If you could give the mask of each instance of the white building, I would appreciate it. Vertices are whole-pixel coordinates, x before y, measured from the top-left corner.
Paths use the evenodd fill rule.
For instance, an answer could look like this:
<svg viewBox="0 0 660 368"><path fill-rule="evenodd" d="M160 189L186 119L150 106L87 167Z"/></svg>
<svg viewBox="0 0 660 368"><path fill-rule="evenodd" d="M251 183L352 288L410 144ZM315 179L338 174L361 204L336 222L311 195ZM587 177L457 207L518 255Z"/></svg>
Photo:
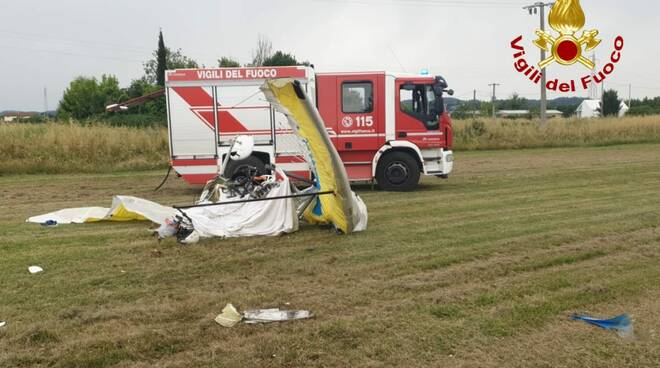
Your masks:
<svg viewBox="0 0 660 368"><path fill-rule="evenodd" d="M496 113L499 118L531 118L532 114L530 110L500 110ZM558 110L547 110L545 115L549 118L561 117L564 114Z"/></svg>
<svg viewBox="0 0 660 368"><path fill-rule="evenodd" d="M528 118L532 115L531 114L529 110L500 110L496 113L498 117L503 118Z"/></svg>
<svg viewBox="0 0 660 368"><path fill-rule="evenodd" d="M578 118L589 118L600 117L600 112L601 100L584 100L580 106L576 109L576 114ZM620 106L619 117L621 117L625 115L630 108L622 101Z"/></svg>
<svg viewBox="0 0 660 368"><path fill-rule="evenodd" d="M39 115L38 113L34 112L5 112L1 114L0 115L0 120L5 122L6 123L15 122L35 116Z"/></svg>

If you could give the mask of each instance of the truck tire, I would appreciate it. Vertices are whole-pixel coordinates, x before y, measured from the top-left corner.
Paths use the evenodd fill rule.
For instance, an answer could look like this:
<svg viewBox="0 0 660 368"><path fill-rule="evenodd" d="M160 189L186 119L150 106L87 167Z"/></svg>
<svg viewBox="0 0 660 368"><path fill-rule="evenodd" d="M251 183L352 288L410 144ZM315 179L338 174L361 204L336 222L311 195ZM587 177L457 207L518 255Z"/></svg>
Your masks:
<svg viewBox="0 0 660 368"><path fill-rule="evenodd" d="M391 152L382 157L379 161L376 172L376 179L380 189L388 191L410 191L415 189L418 184L420 176L420 166L415 158L409 154L404 152Z"/></svg>
<svg viewBox="0 0 660 368"><path fill-rule="evenodd" d="M232 160L228 163L227 170L225 170L225 176L230 179L235 180L241 176L248 176L248 170L250 167L254 167L258 170L256 175L264 175L266 171L264 162L258 158L254 156L250 156L245 159L236 161Z"/></svg>

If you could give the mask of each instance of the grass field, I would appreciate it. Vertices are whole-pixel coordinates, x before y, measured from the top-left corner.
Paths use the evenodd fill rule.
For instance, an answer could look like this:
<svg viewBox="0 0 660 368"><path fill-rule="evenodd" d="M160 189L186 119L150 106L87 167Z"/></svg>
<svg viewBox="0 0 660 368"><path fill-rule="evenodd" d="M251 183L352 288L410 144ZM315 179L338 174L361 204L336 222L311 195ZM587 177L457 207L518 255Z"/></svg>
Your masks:
<svg viewBox="0 0 660 368"><path fill-rule="evenodd" d="M600 146L631 143L660 143L660 116L644 116L632 117L620 118L615 117L592 119L566 119L560 118L550 119L547 124L541 125L538 119L533 120L521 119L499 119L455 120L454 125L454 145L457 150L482 150L534 148L569 147Z"/></svg>
<svg viewBox="0 0 660 368"><path fill-rule="evenodd" d="M0 136L2 140L0 147L0 174L73 173L110 173L120 170L149 170L167 167L169 153L167 129L154 127L116 127L100 123L85 125L65 123L49 123L45 124L0 124ZM551 119L546 126L541 126L538 120L514 120L502 119L454 120L454 149L458 151L564 147L602 146L623 144L660 143L660 116L590 119Z"/></svg>
<svg viewBox="0 0 660 368"><path fill-rule="evenodd" d="M0 332L0 367L433 367L657 367L660 361L660 144L456 153L456 173L448 180L425 179L420 190L413 193L384 193L358 187L370 210L370 223L367 232L343 237L315 227L304 227L297 233L273 239L210 240L185 248L170 240L157 245L147 232L148 223L107 223L61 226L50 229L23 223L26 217L65 207L109 204L112 194L138 195L166 204L189 203L198 192L172 179L161 192L152 193L163 172L45 176L0 176L0 319L9 322ZM228 301L240 308L278 307L313 310L316 319L263 326L240 325L228 330L212 321ZM573 311L608 317L627 312L633 317L636 338L630 340L567 318ZM26 271L29 265L41 265L46 271L32 276Z"/></svg>

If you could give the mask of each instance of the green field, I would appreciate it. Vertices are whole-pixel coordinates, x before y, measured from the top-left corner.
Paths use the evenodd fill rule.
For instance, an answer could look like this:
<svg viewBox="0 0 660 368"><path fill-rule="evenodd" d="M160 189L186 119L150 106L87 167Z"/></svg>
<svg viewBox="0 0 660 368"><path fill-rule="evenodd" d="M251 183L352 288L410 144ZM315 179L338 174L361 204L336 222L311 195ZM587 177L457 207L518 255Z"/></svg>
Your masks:
<svg viewBox="0 0 660 368"><path fill-rule="evenodd" d="M104 223L61 226L49 229L23 222L26 217L66 207L108 205L113 194L137 195L166 204L189 204L198 191L172 178L161 192L152 192L164 172L37 176L0 176L0 319L9 322L0 331L0 367L394 367L657 367L660 362L660 144L457 153L455 174L448 180L426 179L415 193L386 193L358 187L369 209L369 229L364 233L341 237L321 228L305 226L297 233L276 238L209 240L185 248L170 240L159 244L147 233L148 223ZM315 319L262 326L239 325L228 330L212 321L228 301L242 309L276 307L313 310ZM636 337L630 340L567 318L573 311L606 317L628 312L633 318ZM26 269L31 265L41 265L46 272L31 276Z"/></svg>

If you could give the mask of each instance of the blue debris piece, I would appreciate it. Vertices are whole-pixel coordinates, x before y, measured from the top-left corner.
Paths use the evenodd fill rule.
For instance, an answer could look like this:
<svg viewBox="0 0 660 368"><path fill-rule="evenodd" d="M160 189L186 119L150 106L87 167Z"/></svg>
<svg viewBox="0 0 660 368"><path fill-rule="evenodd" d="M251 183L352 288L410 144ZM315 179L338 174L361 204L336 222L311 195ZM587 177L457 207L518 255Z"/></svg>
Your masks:
<svg viewBox="0 0 660 368"><path fill-rule="evenodd" d="M57 221L53 220L48 220L45 222L41 223L41 226L46 227L54 227L58 225Z"/></svg>
<svg viewBox="0 0 660 368"><path fill-rule="evenodd" d="M616 317L609 319L599 319L588 316L575 314L571 316L571 320L577 320L585 322L607 330L613 330L619 333L619 335L623 337L632 335L633 330L631 321L630 317L626 314L620 315Z"/></svg>

